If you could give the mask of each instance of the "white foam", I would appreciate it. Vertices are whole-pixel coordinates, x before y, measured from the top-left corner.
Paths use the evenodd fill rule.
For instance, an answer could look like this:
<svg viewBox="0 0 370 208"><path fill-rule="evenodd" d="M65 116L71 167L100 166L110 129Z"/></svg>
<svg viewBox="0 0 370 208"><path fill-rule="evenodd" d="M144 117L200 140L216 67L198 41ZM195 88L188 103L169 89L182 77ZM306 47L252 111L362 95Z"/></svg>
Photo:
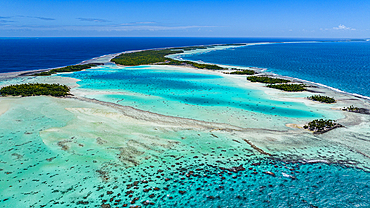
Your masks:
<svg viewBox="0 0 370 208"><path fill-rule="evenodd" d="M284 77L288 78L302 82L310 83L310 84L322 87L337 92L344 94L350 95L364 99L369 100L370 100L370 97L366 96L360 94L347 92L342 90L319 83L306 80L298 78L280 75L275 73L270 72L268 73L274 76L283 77ZM249 46L258 45L277 44L274 42L263 42L261 43L246 43L245 45L241 45L229 47L221 48L223 49L212 48L212 50L202 51L191 51L185 54L177 54L177 55L176 59L181 60L185 60L180 56L192 54L205 53L210 52L216 50L223 50L238 47L244 47ZM254 67L244 67L233 65L225 65L217 64L220 66L235 68L235 67L240 68L250 68L255 69L260 72L260 73L265 72L269 69L268 68ZM321 43L317 41L304 41L300 42L278 42L284 44L293 43L295 44L300 43ZM207 62L199 61L195 61L194 62L201 63L205 63ZM215 64L213 63L207 63L210 64ZM193 60L189 60L187 61L191 61Z"/></svg>
<svg viewBox="0 0 370 208"><path fill-rule="evenodd" d="M317 163L322 163L329 164L330 162L326 160L302 160L306 162L304 163L310 163L308 164Z"/></svg>

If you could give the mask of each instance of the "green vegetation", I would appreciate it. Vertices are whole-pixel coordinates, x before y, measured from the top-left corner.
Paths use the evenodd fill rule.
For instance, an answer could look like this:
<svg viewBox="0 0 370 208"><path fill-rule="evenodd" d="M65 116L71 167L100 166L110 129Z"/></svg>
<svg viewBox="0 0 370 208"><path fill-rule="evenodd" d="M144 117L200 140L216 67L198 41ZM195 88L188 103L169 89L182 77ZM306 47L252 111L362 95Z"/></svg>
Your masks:
<svg viewBox="0 0 370 208"><path fill-rule="evenodd" d="M327 131L331 130L338 127L342 127L342 125L335 123L335 120L329 120L331 119L326 120L322 119L315 119L303 127L306 129L308 129L315 132L323 133Z"/></svg>
<svg viewBox="0 0 370 208"><path fill-rule="evenodd" d="M250 70L244 69L246 70L241 70L240 72L240 70L232 72L229 74L244 75L254 75L255 73L255 71L251 70Z"/></svg>
<svg viewBox="0 0 370 208"><path fill-rule="evenodd" d="M37 74L32 74L32 76L51 76L49 75L63 72L69 72L82 71L82 70L91 68L97 65L98 64L86 64L82 65L75 65L59 68L53 69L49 71L45 72L35 73Z"/></svg>
<svg viewBox="0 0 370 208"><path fill-rule="evenodd" d="M350 107L346 107L341 110L351 112L357 113L364 114L370 114L370 110L368 109L356 107L352 105Z"/></svg>
<svg viewBox="0 0 370 208"><path fill-rule="evenodd" d="M252 82L258 82L271 84L282 83L287 83L291 81L289 80L281 79L277 78L273 78L265 76L251 76L246 78L248 79L248 80Z"/></svg>
<svg viewBox="0 0 370 208"><path fill-rule="evenodd" d="M223 44L220 46L238 46L247 45L244 43L237 43L233 44Z"/></svg>
<svg viewBox="0 0 370 208"><path fill-rule="evenodd" d="M291 82L290 80L282 79L278 78L274 78L266 76L250 76L246 78L251 82L255 82L266 83L269 85L266 85L267 87L281 90L291 92L297 92L306 90L305 85L303 84L285 84Z"/></svg>
<svg viewBox="0 0 370 208"><path fill-rule="evenodd" d="M226 69L217 65L209 64L201 64L193 62L188 61L184 61L184 63L188 64L196 68L201 69L219 70L226 70Z"/></svg>
<svg viewBox="0 0 370 208"><path fill-rule="evenodd" d="M350 107L346 107L342 109L343 111L356 112L360 112L360 108L356 107L352 105Z"/></svg>
<svg viewBox="0 0 370 208"><path fill-rule="evenodd" d="M1 96L19 96L19 95L23 97L28 96L50 95L52 96L59 97L68 95L70 90L66 85L52 84L41 84L38 83L34 84L24 84L12 85L1 88L0 91Z"/></svg>
<svg viewBox="0 0 370 208"><path fill-rule="evenodd" d="M174 48L172 49L177 49L181 50L188 51L199 49L201 49L214 48L214 46L190 46L188 47L182 47Z"/></svg>
<svg viewBox="0 0 370 208"><path fill-rule="evenodd" d="M334 103L337 101L334 98L326 96L318 95L315 95L308 97L308 99L321 102L324 103Z"/></svg>
<svg viewBox="0 0 370 208"><path fill-rule="evenodd" d="M306 90L305 85L301 84L270 84L268 85L267 86L267 87L272 88L279 89L285 91L293 92L297 92Z"/></svg>
<svg viewBox="0 0 370 208"><path fill-rule="evenodd" d="M172 48L175 49L180 49L186 51L194 50L198 49L202 49L213 48L216 46L238 46L247 45L243 43L236 43L234 44L217 44L213 45L201 46L194 46L182 47Z"/></svg>
<svg viewBox="0 0 370 208"><path fill-rule="evenodd" d="M164 49L162 50L147 50L138 52L128 53L124 53L116 57L111 60L117 64L128 66L144 65L157 63L160 62L165 62L169 60L170 59L164 57L171 54L175 54L180 52L182 51L176 51L169 49Z"/></svg>
<svg viewBox="0 0 370 208"><path fill-rule="evenodd" d="M216 65L208 64L201 64L189 61L180 61L165 57L165 56L179 53L183 52L183 50L191 48L191 50L198 48L208 48L206 47L201 46L197 47L191 47L179 48L175 48L176 50L171 49L155 50L150 50L131 53L125 53L118 56L111 60L117 64L129 66L143 65L150 64L173 65L185 65L190 66L201 69L224 70L225 68Z"/></svg>
<svg viewBox="0 0 370 208"><path fill-rule="evenodd" d="M207 64L201 64L189 61L180 61L172 59L168 59L165 63L159 63L162 65L182 65L194 67L200 69L220 70L226 70L226 69L217 65Z"/></svg>

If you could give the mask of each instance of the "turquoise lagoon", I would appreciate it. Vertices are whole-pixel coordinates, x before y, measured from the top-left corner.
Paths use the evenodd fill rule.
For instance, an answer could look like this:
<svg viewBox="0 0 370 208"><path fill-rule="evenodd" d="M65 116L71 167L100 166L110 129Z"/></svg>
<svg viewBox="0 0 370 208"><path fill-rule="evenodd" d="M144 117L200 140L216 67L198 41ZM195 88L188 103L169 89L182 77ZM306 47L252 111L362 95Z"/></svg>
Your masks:
<svg viewBox="0 0 370 208"><path fill-rule="evenodd" d="M309 93L282 93L269 89L264 90L245 84L245 77L235 77L197 70L158 66L122 67L107 65L85 71L48 77L27 78L21 81L34 82L43 82L76 78L79 86L71 91L77 96L95 99L87 102L80 99L41 97L17 98L0 98L0 106L7 109L0 112L0 188L0 207L7 207L174 207L369 207L370 184L369 163L367 152L360 149L370 137L369 132L368 117L362 117L365 124L361 124L362 132L357 126L338 129L322 135L314 135L306 131L285 127L287 123L302 124L315 118L344 119L343 113L330 109L338 105L313 104L304 100Z"/></svg>
<svg viewBox="0 0 370 208"><path fill-rule="evenodd" d="M199 127L190 129L186 126L179 128L143 122L135 123L120 116L116 111L92 104L81 103L68 100L56 101L51 98L25 98L26 100L15 102L15 107L3 114L1 121L1 146L6 148L1 153L1 203L1 207L98 207L109 204L113 207L121 207L134 205L160 207L311 207L366 207L370 205L367 197L370 193L370 175L361 169L354 168L338 162L328 164L314 161L293 161L280 154L269 156L260 153L231 131L211 131ZM330 147L321 146L310 151L299 151L308 155L319 155L327 160L338 154L343 155L342 161L350 161L353 156L350 149L337 147L326 144ZM228 168L241 166L246 169L236 172ZM84 113L82 109L97 109L93 112ZM254 133L249 131L244 134L244 138L252 139L248 135ZM98 117L90 116L99 113L104 116ZM263 172L271 171L275 176ZM256 131L264 136L263 131ZM105 117L109 113L109 120Z"/></svg>
<svg viewBox="0 0 370 208"><path fill-rule="evenodd" d="M299 102L275 100L269 95L258 89L254 89L243 85L246 81L244 76L239 79L229 76L223 76L219 73L207 73L197 70L176 68L165 66L143 66L127 67L105 66L80 72L60 76L75 78L81 80L76 83L80 85L79 89L86 90L86 97L92 98L125 106L131 106L143 110L171 116L196 119L204 121L226 123L242 127L257 128L262 127L275 129L284 127L286 123L303 123L314 118L331 118L336 119L342 117L338 112L332 112L325 114L317 108L311 107ZM306 93L302 93L297 96L305 97Z"/></svg>

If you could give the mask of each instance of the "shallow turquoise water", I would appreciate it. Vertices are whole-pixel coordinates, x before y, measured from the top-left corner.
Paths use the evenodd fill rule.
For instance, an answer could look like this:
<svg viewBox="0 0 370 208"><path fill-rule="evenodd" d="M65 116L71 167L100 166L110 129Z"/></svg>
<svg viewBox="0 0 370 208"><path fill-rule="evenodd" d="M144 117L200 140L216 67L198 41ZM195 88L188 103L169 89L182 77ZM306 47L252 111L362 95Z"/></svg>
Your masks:
<svg viewBox="0 0 370 208"><path fill-rule="evenodd" d="M228 118L231 116L249 116L252 112L258 118L270 117L283 118L287 119L287 122L297 119L304 119L319 118L325 116L317 110L304 105L303 103L273 100L261 91L245 88L228 79L218 75L200 73L170 69L164 70L160 68L143 66L135 67L118 68L107 66L103 68L97 68L71 74L59 75L80 79L78 83L81 89L96 90L92 95L87 95L87 97L134 107L140 109L166 115L198 119L206 121L225 122L237 125L251 125L242 119L231 119L222 118L222 114L226 113ZM96 93L96 91L104 91L103 94ZM275 122L284 125L286 123L279 122Z"/></svg>
<svg viewBox="0 0 370 208"><path fill-rule="evenodd" d="M64 126L73 119L73 115L56 106L48 106L48 99L41 100L37 103L29 98L29 104L24 108L19 106L3 115L10 119L0 119L0 145L7 148L1 151L0 182L2 189L0 193L0 207L100 207L104 204L114 207L121 207L134 205L154 207L312 207L369 207L370 181L370 174L360 169L337 164L313 164L291 161L284 161L284 157L274 156L270 157L261 155L241 140L235 141L229 133L192 131L191 130L175 132L166 135L154 134L164 140L179 141L175 148L165 150L155 157L144 160L141 164L127 168L116 159L104 160L104 156L115 155L114 148L101 148L92 141L90 146L85 142L83 147L72 147L68 152L46 143L40 138L38 132L46 128ZM227 169L241 165L246 169L235 172ZM342 149L338 154L348 155L348 150ZM78 132L70 132L65 138L73 137ZM138 142L135 148L140 148L140 137L136 137ZM94 131L87 129L82 127L83 131ZM274 176L263 172L270 171ZM81 137L75 140L81 143ZM324 155L325 150L319 150ZM16 129L10 127L18 125ZM91 136L85 133L87 138Z"/></svg>
<svg viewBox="0 0 370 208"><path fill-rule="evenodd" d="M247 158L251 161L238 163L247 169L236 173L231 171L219 169L222 165L215 166L193 161L185 163L181 159L172 171L165 170L163 176L155 171L151 171L149 166L145 172L153 178L159 175L162 182L156 182L142 183L143 180L149 180L148 177L134 176L128 177L126 183L131 184L139 180L138 190L123 186L123 190L133 190L132 197L122 196L117 196L116 199L123 199L123 204L138 196L140 204L146 201L153 202L159 207L187 207L191 206L198 207L315 207L370 207L370 202L367 197L370 193L370 175L360 170L342 167L337 165L289 163L266 159L257 159ZM143 193L143 189L153 187L147 193ZM275 176L264 173L266 171L274 172ZM109 198L113 196L106 195L105 199L109 202ZM171 166L161 165L164 169ZM114 194L123 192L118 189ZM158 191L153 190L154 187L159 187ZM170 181L164 181L167 177ZM185 193L178 192L183 190ZM167 187L168 191L163 188Z"/></svg>
<svg viewBox="0 0 370 208"><path fill-rule="evenodd" d="M162 131L150 126L146 132L138 126L128 130L129 124L116 123L114 119L107 118L98 122L92 121L80 114L80 123L72 123L77 116L65 108L92 108L97 106L78 103L60 104L50 101L55 98L41 97L43 98L21 98L29 101L22 104L16 103L4 114L0 116L0 146L4 147L0 153L0 207L100 207L104 204L113 207L145 206L152 207L336 207L370 207L370 173L356 167L357 163L352 159L359 155L351 149L305 134L300 135L302 140L306 136L308 140L319 140L324 146L307 150L294 148L285 153L268 156L262 154L243 141L251 136L248 131L240 137L233 132L190 130L182 130L165 127ZM273 125L300 121L324 116L316 109L308 107L301 103L272 100L265 93L243 87L228 79L217 75L184 72L180 70L164 70L145 66L121 68L108 66L71 74L57 75L81 79L78 84L89 93L85 96L162 114L251 127L250 122L241 118L253 116L266 126L268 120ZM115 130L124 132L116 141L127 140L133 142L123 148L113 144L106 146L97 143L97 137L103 139L115 134ZM130 158L130 153L143 154L141 163L127 168L127 164L120 159L119 152L125 152ZM292 160L293 153L295 157L318 158L334 162L329 164L321 163L309 164L300 159ZM173 141L174 146L169 146L143 142L149 134L156 141ZM227 169L241 165L246 169L236 173ZM52 143L46 138L57 134L59 139ZM106 127L103 123L113 124L116 129ZM68 143L55 145L59 140ZM63 145L67 145L70 149L62 149ZM54 127L54 131L43 131ZM265 173L271 171L275 176ZM64 126L70 127L63 131ZM282 126L277 127L280 131Z"/></svg>
<svg viewBox="0 0 370 208"><path fill-rule="evenodd" d="M244 109L245 110L282 116L297 117L306 117L319 116L316 114L307 112L302 110L294 109L296 104L298 109L300 104L286 102L272 101L267 99L266 95L254 90L247 90L236 86L232 86L232 83L220 76L203 74L189 73L178 71L166 71L151 69L143 67L129 67L131 68L120 69L112 71L103 71L91 70L83 72L66 75L65 76L81 79L78 83L82 88L113 91L127 91L137 93L148 96L157 96L169 100L188 104L210 106L225 106ZM120 95L114 95L118 99Z"/></svg>

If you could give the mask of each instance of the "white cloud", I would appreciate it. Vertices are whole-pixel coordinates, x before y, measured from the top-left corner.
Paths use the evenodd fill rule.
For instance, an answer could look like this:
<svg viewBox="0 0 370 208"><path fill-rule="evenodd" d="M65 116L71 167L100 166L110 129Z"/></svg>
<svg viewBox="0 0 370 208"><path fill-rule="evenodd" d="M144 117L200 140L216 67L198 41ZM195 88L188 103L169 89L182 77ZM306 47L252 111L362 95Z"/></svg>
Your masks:
<svg viewBox="0 0 370 208"><path fill-rule="evenodd" d="M103 19L89 18L76 18L79 19L81 21L97 22L109 22L111 21Z"/></svg>
<svg viewBox="0 0 370 208"><path fill-rule="evenodd" d="M98 28L89 28L89 29L101 31L138 31L142 30L153 31L162 31L166 30L170 31L177 30L184 30L191 29L196 28L194 29L203 28L211 28L216 26L199 26L195 25L187 26L159 26L139 25L126 25L122 24L124 25L109 25Z"/></svg>
<svg viewBox="0 0 370 208"><path fill-rule="evenodd" d="M47 17L37 16L28 16L18 15L13 17L29 18L33 18L43 20L49 21L53 21L57 19Z"/></svg>
<svg viewBox="0 0 370 208"><path fill-rule="evenodd" d="M333 27L334 30L356 30L356 29L348 27L347 27L344 25L341 24L337 27Z"/></svg>
<svg viewBox="0 0 370 208"><path fill-rule="evenodd" d="M213 28L219 26L200 26L196 25L180 26L166 26L144 25L131 25L122 24L118 25L52 25L54 26L46 25L13 25L11 29L17 30L18 29L25 30L25 29L39 31L64 30L85 31L174 31L191 29L208 28ZM0 29L1 31L1 26Z"/></svg>
<svg viewBox="0 0 370 208"><path fill-rule="evenodd" d="M133 22L136 24L155 24L157 22Z"/></svg>
<svg viewBox="0 0 370 208"><path fill-rule="evenodd" d="M156 24L156 22L132 22L130 23L123 23L119 25L124 26L130 26L139 25L143 25Z"/></svg>
<svg viewBox="0 0 370 208"><path fill-rule="evenodd" d="M50 21L51 19L51 21L56 19L52 18L45 17L33 16L27 16L30 18L34 18L42 20Z"/></svg>
<svg viewBox="0 0 370 208"><path fill-rule="evenodd" d="M13 22L15 21L7 20L0 20L0 23L6 23Z"/></svg>

